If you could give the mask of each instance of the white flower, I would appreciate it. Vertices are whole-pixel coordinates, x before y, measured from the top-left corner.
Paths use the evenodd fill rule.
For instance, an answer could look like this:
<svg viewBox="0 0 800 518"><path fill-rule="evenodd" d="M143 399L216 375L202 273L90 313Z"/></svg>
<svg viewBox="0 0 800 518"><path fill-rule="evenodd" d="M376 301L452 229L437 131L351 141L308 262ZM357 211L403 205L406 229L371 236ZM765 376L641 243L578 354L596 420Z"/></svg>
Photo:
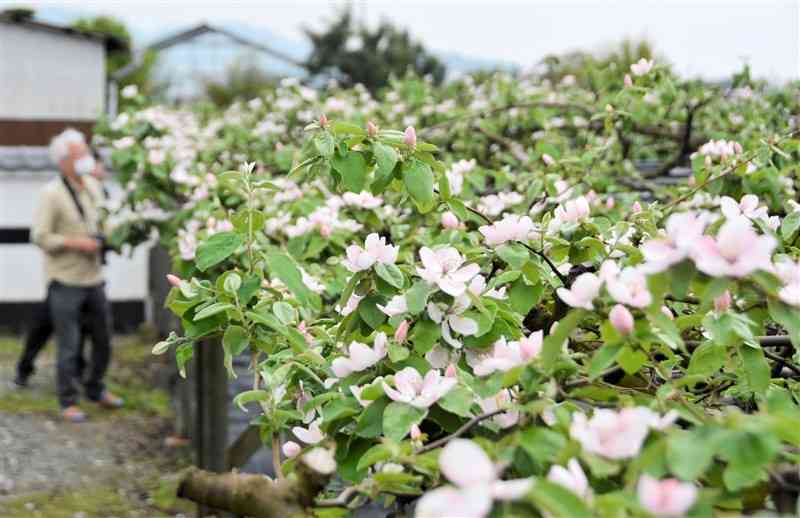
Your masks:
<svg viewBox="0 0 800 518"><path fill-rule="evenodd" d="M568 289L561 287L557 289L558 296L568 305L574 308L581 308L589 310L593 310L593 301L598 295L603 281L593 273L586 272L580 275L573 281L572 286Z"/></svg>
<svg viewBox="0 0 800 518"><path fill-rule="evenodd" d="M649 60L642 58L636 63L630 65L630 69L632 73L636 76L641 76L645 75L650 72L654 64L654 60Z"/></svg>
<svg viewBox="0 0 800 518"><path fill-rule="evenodd" d="M376 233L372 233L367 236L364 248L354 245L349 246L346 251L347 253L347 260L343 262L347 269L354 273L369 269L376 263L387 264L394 264L397 258L399 251L399 246L386 245L386 238L380 236Z"/></svg>
<svg viewBox="0 0 800 518"><path fill-rule="evenodd" d="M438 370L429 370L423 378L414 367L407 367L394 374L394 388L384 381L381 382L385 393L391 400L409 404L418 408L428 408L445 395L457 384L457 379L448 377L442 377Z"/></svg>
<svg viewBox="0 0 800 518"><path fill-rule="evenodd" d="M375 336L373 349L364 344L356 341L351 342L348 351L350 357L340 357L333 360L331 367L335 375L340 378L344 378L354 372L360 372L374 365L386 356L387 352L387 337L385 333L381 332Z"/></svg>
<svg viewBox="0 0 800 518"><path fill-rule="evenodd" d="M457 438L450 441L440 454L439 461L440 470L453 485L440 487L425 494L420 500L416 508L416 518L440 518L447 517L470 518L484 518L491 511L493 500L515 500L524 496L531 488L534 482L530 479L520 479L505 481L499 479L499 470L484 451L475 443L469 440Z"/></svg>
<svg viewBox="0 0 800 518"><path fill-rule="evenodd" d="M466 291L467 283L480 272L480 267L473 263L463 266L464 259L455 248L451 247L440 248L435 251L427 247L422 247L420 251L420 258L425 268L417 268L418 275L429 283L437 285L444 292L455 297L462 295Z"/></svg>
<svg viewBox="0 0 800 518"><path fill-rule="evenodd" d="M468 308L470 304L468 296L461 296L456 298L452 306L448 308L444 305L440 303L429 302L427 308L427 312L430 318L436 323L441 325L442 335L447 343L456 348L461 348L462 343L452 336L451 330L456 332L464 336L472 336L476 334L478 330L478 324L472 319L461 316Z"/></svg>

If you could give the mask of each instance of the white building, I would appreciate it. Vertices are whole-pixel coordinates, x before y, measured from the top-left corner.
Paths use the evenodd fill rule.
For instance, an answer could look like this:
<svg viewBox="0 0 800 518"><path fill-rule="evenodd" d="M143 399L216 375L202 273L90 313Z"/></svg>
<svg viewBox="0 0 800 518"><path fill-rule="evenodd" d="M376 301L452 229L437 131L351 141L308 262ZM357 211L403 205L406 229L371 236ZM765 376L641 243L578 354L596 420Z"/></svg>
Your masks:
<svg viewBox="0 0 800 518"><path fill-rule="evenodd" d="M90 138L93 125L105 109L106 83L105 52L123 44L114 39L28 20L15 20L0 17L0 327L22 328L35 304L44 300L45 284L42 253L29 240L29 231L39 189L59 173L46 152L49 140L66 127L76 127ZM130 258L111 255L106 270L107 288L112 304L116 328L130 329L143 321L148 282L147 275L147 250L141 247Z"/></svg>

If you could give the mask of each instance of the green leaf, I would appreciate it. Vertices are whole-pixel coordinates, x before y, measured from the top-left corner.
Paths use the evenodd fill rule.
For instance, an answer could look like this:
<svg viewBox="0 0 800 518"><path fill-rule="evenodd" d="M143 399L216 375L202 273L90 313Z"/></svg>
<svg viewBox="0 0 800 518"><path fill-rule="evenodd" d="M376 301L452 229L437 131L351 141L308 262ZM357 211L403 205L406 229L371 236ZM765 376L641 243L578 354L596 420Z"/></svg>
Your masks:
<svg viewBox="0 0 800 518"><path fill-rule="evenodd" d="M403 288L405 282L405 278L401 270L395 264L387 264L379 263L375 266L375 270L379 277L391 285L399 289Z"/></svg>
<svg viewBox="0 0 800 518"><path fill-rule="evenodd" d="M389 445L383 444L377 444L371 448L365 453L363 455L359 461L357 467L360 470L365 469L377 463L386 461L394 457L392 449Z"/></svg>
<svg viewBox="0 0 800 518"><path fill-rule="evenodd" d="M230 309L234 309L233 305L229 303L216 302L204 308L197 312L194 316L193 321L197 321L202 320L227 310Z"/></svg>
<svg viewBox="0 0 800 518"><path fill-rule="evenodd" d="M362 320L373 329L377 329L387 319L387 315L382 312L376 305L384 302L380 296L372 294L361 300L358 306L358 313Z"/></svg>
<svg viewBox="0 0 800 518"><path fill-rule="evenodd" d="M497 247L495 251L500 258L510 266L515 269L520 269L530 260L529 251L524 247L516 243L506 244Z"/></svg>
<svg viewBox="0 0 800 518"><path fill-rule="evenodd" d="M562 352L563 345L583 317L585 312L584 310L572 310L562 319L558 323L554 332L545 338L542 351L541 358L543 366L546 370L552 369Z"/></svg>
<svg viewBox="0 0 800 518"><path fill-rule="evenodd" d="M223 347L225 351L233 356L236 356L242 353L247 347L249 343L247 332L243 327L236 325L229 325L226 329L223 335Z"/></svg>
<svg viewBox="0 0 800 518"><path fill-rule="evenodd" d="M764 394L769 387L771 374L769 365L761 349L745 346L740 346L739 351L742 361L742 367L744 372L746 388L758 394Z"/></svg>
<svg viewBox="0 0 800 518"><path fill-rule="evenodd" d="M783 240L789 242L800 227L800 211L793 211L783 219L780 230L781 236Z"/></svg>
<svg viewBox="0 0 800 518"><path fill-rule="evenodd" d="M322 131L316 135L313 141L318 152L324 157L329 159L333 156L335 148L335 144L333 136L327 131Z"/></svg>
<svg viewBox="0 0 800 518"><path fill-rule="evenodd" d="M431 287L424 281L419 280L415 282L405 295L408 311L413 315L419 314L426 308L428 296L431 294Z"/></svg>
<svg viewBox="0 0 800 518"><path fill-rule="evenodd" d="M180 377L186 378L186 366L193 356L194 342L187 342L180 345L176 348L176 361L179 371Z"/></svg>
<svg viewBox="0 0 800 518"><path fill-rule="evenodd" d="M526 315L532 307L539 303L544 290L543 284L538 283L533 286L529 286L521 277L513 283L508 293L508 300L514 310L522 315Z"/></svg>
<svg viewBox="0 0 800 518"><path fill-rule="evenodd" d="M622 350L622 343L606 343L601 348L594 352L589 367L589 375L591 379L598 377L602 372L613 364Z"/></svg>
<svg viewBox="0 0 800 518"><path fill-rule="evenodd" d="M471 409L475 398L472 392L466 387L462 385L457 385L444 396L438 400L437 404L442 408L456 415L463 417L472 417Z"/></svg>
<svg viewBox="0 0 800 518"><path fill-rule="evenodd" d="M520 444L525 451L535 460L541 463L548 463L555 462L566 445L567 441L564 435L553 430L541 427L535 427L526 429L520 433Z"/></svg>
<svg viewBox="0 0 800 518"><path fill-rule="evenodd" d="M554 517L559 518L591 518L591 514L583 501L573 492L557 484L545 479L537 479L534 484L529 497L532 503L539 509L547 512Z"/></svg>
<svg viewBox="0 0 800 518"><path fill-rule="evenodd" d="M717 442L722 437L714 427L701 427L690 431L680 430L672 433L668 438L667 455L666 459L670 469L679 477L684 480L696 480L710 467L717 450Z"/></svg>
<svg viewBox="0 0 800 518"><path fill-rule="evenodd" d="M688 375L711 376L722 368L727 358L726 347L716 342L710 341L703 343L695 349L692 355L687 373Z"/></svg>
<svg viewBox="0 0 800 518"><path fill-rule="evenodd" d="M360 192L364 190L368 173L367 163L362 153L351 151L344 156L337 154L331 161L332 167L342 175L342 186L345 190L355 192Z"/></svg>
<svg viewBox="0 0 800 518"><path fill-rule="evenodd" d="M274 303L272 308L275 315L283 324L288 325L294 323L297 319L297 312L295 308L290 304L284 301L280 301Z"/></svg>
<svg viewBox="0 0 800 518"><path fill-rule="evenodd" d="M389 405L390 400L385 397L381 397L368 405L357 419L354 432L357 436L365 438L374 438L378 437L382 434L383 426L383 417L385 408Z"/></svg>
<svg viewBox="0 0 800 518"><path fill-rule="evenodd" d="M774 456L780 451L781 447L780 441L772 434L752 431L729 432L719 443L719 454L728 464L723 474L723 480L727 488L731 491L735 491L758 484L762 480L766 479L766 469L772 461Z"/></svg>
<svg viewBox="0 0 800 518"><path fill-rule="evenodd" d="M242 284L242 280L240 276L235 272L228 272L225 277L223 284L223 288L226 293L233 294L237 292L240 288Z"/></svg>
<svg viewBox="0 0 800 518"><path fill-rule="evenodd" d="M256 401L265 401L269 399L269 393L264 390L250 390L238 394L233 401L242 411L247 412L246 404Z"/></svg>
<svg viewBox="0 0 800 518"><path fill-rule="evenodd" d="M640 350L635 350L628 346L626 346L616 358L617 362L627 374L631 375L636 373L647 361L647 355Z"/></svg>
<svg viewBox="0 0 800 518"><path fill-rule="evenodd" d="M200 244L197 249L195 264L200 271L204 271L228 258L232 254L241 246L243 242L241 237L237 234L232 232L220 232L211 236Z"/></svg>
<svg viewBox="0 0 800 518"><path fill-rule="evenodd" d="M410 159L404 162L402 172L404 185L420 212L426 213L432 210L436 204L434 190L434 176L430 166L416 159Z"/></svg>
<svg viewBox="0 0 800 518"><path fill-rule="evenodd" d="M768 301L768 308L770 316L778 323L786 329L792 343L796 348L800 349L800 317L798 314L798 310L776 300L770 298Z"/></svg>
<svg viewBox="0 0 800 518"><path fill-rule="evenodd" d="M376 182L380 183L384 183L387 178L391 176L398 160L398 156L395 149L379 142L373 142L372 146L372 150L376 160L377 165L376 174Z"/></svg>
<svg viewBox="0 0 800 518"><path fill-rule="evenodd" d="M297 298L302 305L313 308L320 308L320 301L318 295L310 290L305 284L302 279L302 274L291 257L284 253L273 253L266 256L266 261L270 274L278 277Z"/></svg>
<svg viewBox="0 0 800 518"><path fill-rule="evenodd" d="M427 414L427 410L414 407L405 403L392 401L386 408L383 413L383 434L390 439L399 442L410 433L411 426L415 424L420 424Z"/></svg>
<svg viewBox="0 0 800 518"><path fill-rule="evenodd" d="M441 326L430 320L425 319L416 322L413 327L410 337L410 341L414 344L414 350L421 355L423 355L432 349L438 342L441 336Z"/></svg>

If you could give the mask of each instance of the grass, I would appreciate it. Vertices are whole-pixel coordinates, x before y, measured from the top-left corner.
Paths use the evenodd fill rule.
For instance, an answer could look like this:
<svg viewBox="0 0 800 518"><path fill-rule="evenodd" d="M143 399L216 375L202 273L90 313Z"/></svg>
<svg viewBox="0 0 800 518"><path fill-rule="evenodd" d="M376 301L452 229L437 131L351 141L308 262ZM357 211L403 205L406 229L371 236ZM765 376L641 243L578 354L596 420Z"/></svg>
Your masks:
<svg viewBox="0 0 800 518"><path fill-rule="evenodd" d="M157 360L151 355L151 347L155 340L148 331L133 335L119 336L114 338L112 361L108 371L107 382L109 390L122 397L127 405L114 415L137 415L167 417L172 415L168 392L154 386L150 369ZM0 411L10 413L57 413L58 407L52 375L55 358L55 345L51 341L37 359L37 366L47 365L36 374L33 380L36 385L33 389L3 394L0 398ZM0 336L0 365L11 374L22 349L22 339L17 337ZM85 404L84 409L92 418L102 418L111 414L97 409L95 405ZM51 379L47 380L46 375L51 375Z"/></svg>
<svg viewBox="0 0 800 518"><path fill-rule="evenodd" d="M131 517L171 517L178 514L191 515L195 509L194 504L175 497L180 473L166 475L152 475L136 481L135 485L129 487L109 486L98 486L82 488L73 488L50 491L42 491L7 500L0 500L0 515L10 517L60 518Z"/></svg>

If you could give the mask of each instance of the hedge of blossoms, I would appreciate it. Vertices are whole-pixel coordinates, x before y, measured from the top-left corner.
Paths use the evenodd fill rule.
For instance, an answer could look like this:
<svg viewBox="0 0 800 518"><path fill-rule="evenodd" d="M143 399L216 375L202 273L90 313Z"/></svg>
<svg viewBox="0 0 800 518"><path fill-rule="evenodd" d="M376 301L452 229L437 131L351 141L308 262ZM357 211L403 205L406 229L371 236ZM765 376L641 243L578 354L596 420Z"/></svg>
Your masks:
<svg viewBox="0 0 800 518"><path fill-rule="evenodd" d="M800 212L794 202L799 141L792 136L798 101L790 91L767 92L741 84L727 93L676 79L664 68L642 61L626 77L602 76L596 91L501 76L457 82L441 90L409 77L376 101L359 89L322 95L294 83L222 113L176 111L155 107L120 116L105 129L133 207L116 238L136 244L156 228L176 259L168 305L181 319L184 332L156 345L156 354L175 347L179 365L185 365L199 341L219 337L230 369L232 356L251 353L254 385L235 402L260 408L255 421L285 456L280 476L292 477L299 457L350 485L340 499L320 504L356 507L368 500L405 507L416 516L695 516L793 508L797 493L784 467L796 463L800 438L798 345L800 341ZM636 174L630 159L660 158L667 162L685 149L693 150L691 177L668 186Z"/></svg>

